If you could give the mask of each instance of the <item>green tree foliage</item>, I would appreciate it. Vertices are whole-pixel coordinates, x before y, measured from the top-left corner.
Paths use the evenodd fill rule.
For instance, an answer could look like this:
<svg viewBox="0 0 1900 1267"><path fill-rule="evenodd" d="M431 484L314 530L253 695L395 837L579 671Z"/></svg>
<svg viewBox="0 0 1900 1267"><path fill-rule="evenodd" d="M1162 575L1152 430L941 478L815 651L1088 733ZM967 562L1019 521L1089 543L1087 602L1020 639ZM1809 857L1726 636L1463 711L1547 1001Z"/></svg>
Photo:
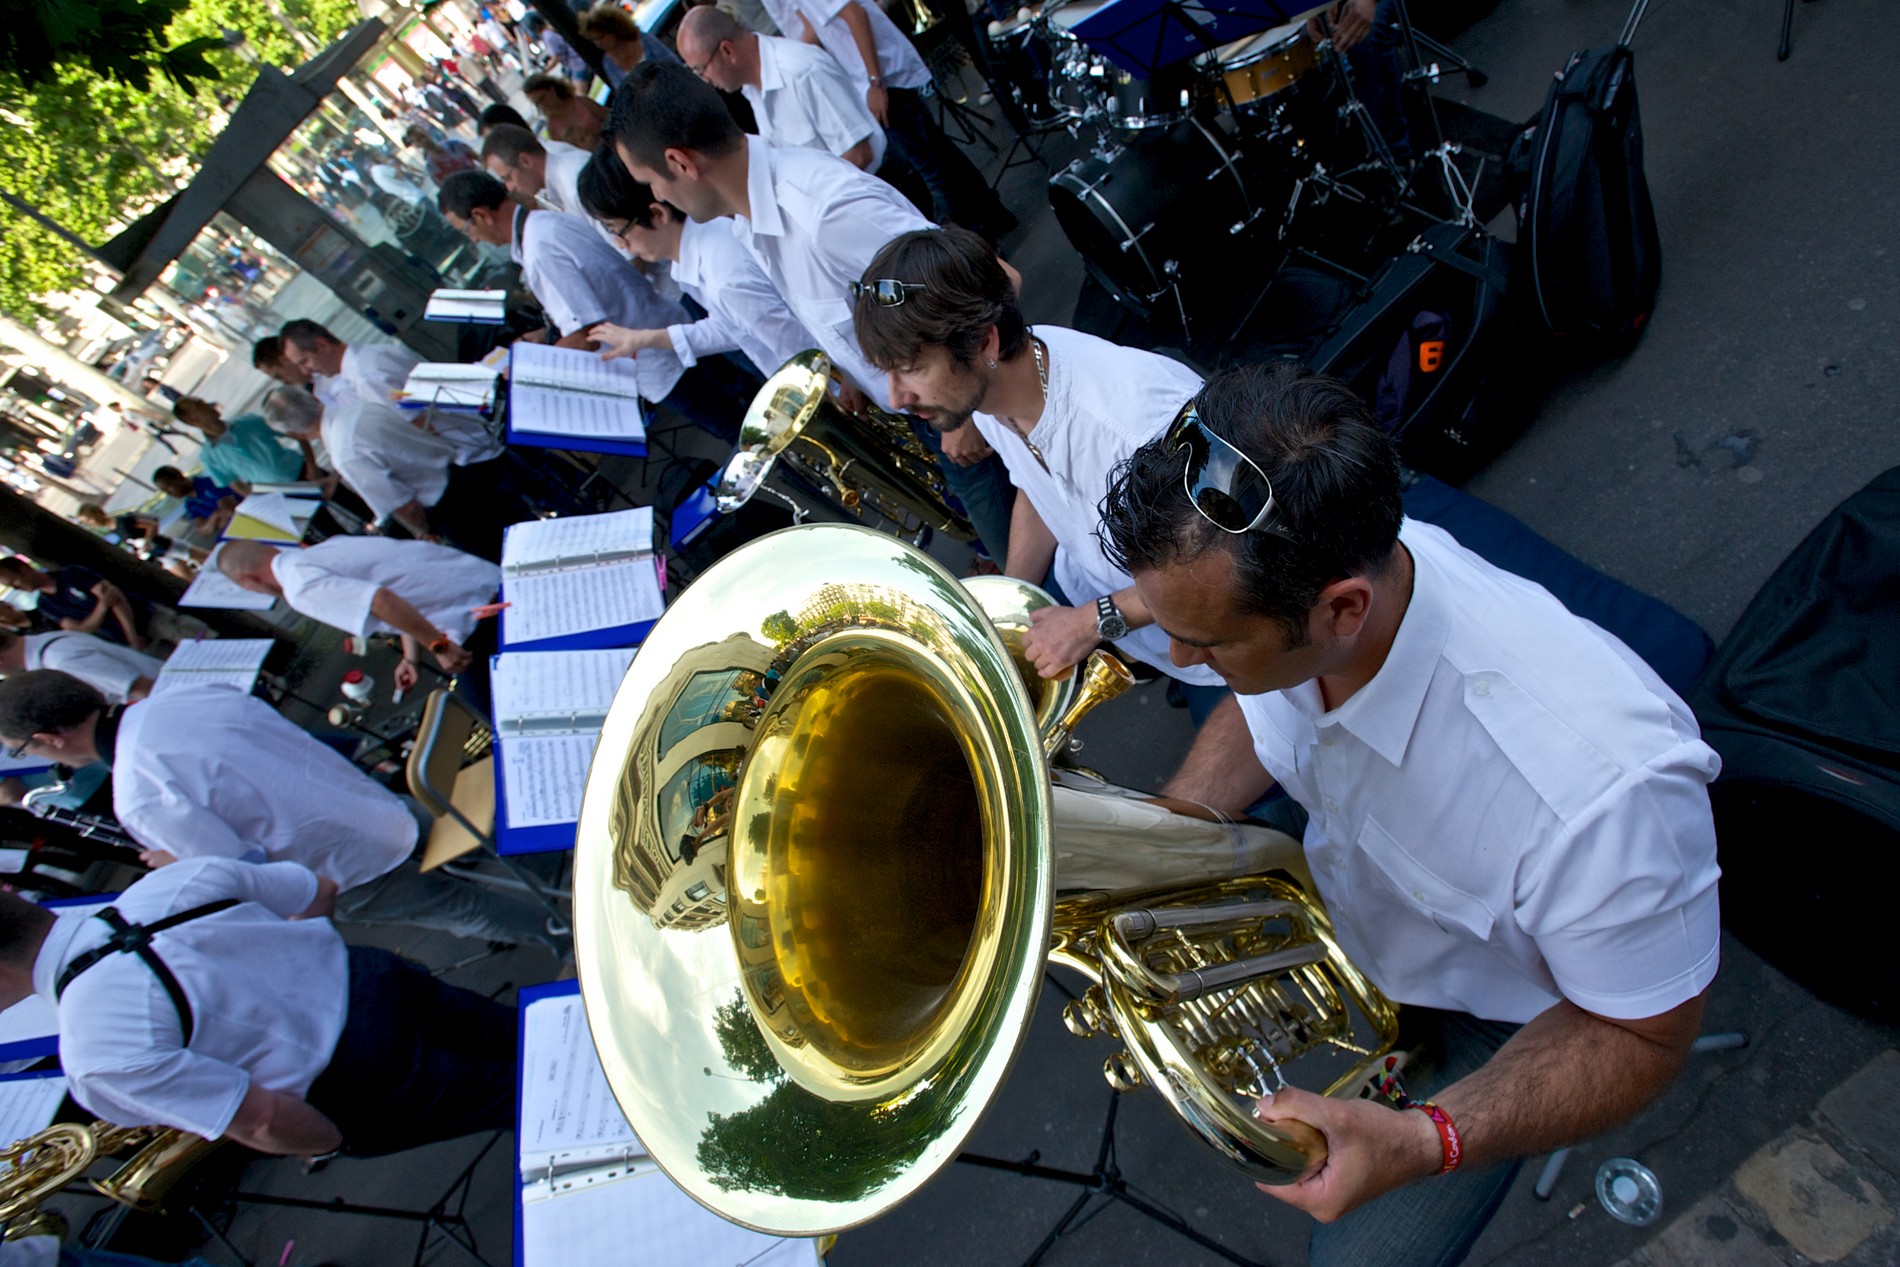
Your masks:
<svg viewBox="0 0 1900 1267"><path fill-rule="evenodd" d="M352 0L30 0L25 21L0 24L0 186L83 239L98 244L186 183L225 115L249 87L255 68L232 47L240 34L248 55L289 70L308 56L287 29L296 26L319 47L349 28L359 16ZM83 279L83 253L10 206L0 206L0 310L23 318L43 309L38 297L72 288Z"/></svg>

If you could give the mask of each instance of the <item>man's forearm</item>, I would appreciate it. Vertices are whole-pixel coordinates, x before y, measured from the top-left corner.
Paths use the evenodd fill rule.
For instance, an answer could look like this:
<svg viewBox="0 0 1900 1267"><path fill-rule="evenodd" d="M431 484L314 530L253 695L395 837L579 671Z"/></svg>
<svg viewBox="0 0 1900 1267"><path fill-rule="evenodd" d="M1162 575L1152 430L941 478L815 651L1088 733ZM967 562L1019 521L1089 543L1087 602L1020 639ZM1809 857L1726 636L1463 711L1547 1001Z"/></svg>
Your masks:
<svg viewBox="0 0 1900 1267"><path fill-rule="evenodd" d="M1238 816L1270 789L1274 782L1254 753L1251 734L1236 699L1229 695L1210 713L1176 775L1160 792L1166 797L1197 803L1229 815Z"/></svg>
<svg viewBox="0 0 1900 1267"><path fill-rule="evenodd" d="M333 1121L302 1099L283 1093L267 1091L253 1085L226 1133L226 1138L262 1153L278 1155L319 1155L337 1150L343 1142L340 1131Z"/></svg>
<svg viewBox="0 0 1900 1267"><path fill-rule="evenodd" d="M879 78L879 62L875 39L867 14L855 3L846 3L841 15L850 31L866 68L867 76L874 82Z"/></svg>
<svg viewBox="0 0 1900 1267"><path fill-rule="evenodd" d="M1705 993L1662 1015L1639 1022L1608 1021L1563 1000L1526 1024L1481 1068L1433 1097L1458 1126L1467 1167L1551 1151L1605 1131L1629 1119L1666 1087L1679 1071L1700 1028Z"/></svg>
<svg viewBox="0 0 1900 1267"><path fill-rule="evenodd" d="M425 510L419 502L411 501L391 512L391 517L418 539L423 539L433 535Z"/></svg>
<svg viewBox="0 0 1900 1267"><path fill-rule="evenodd" d="M380 587L372 598L371 615L386 624L408 639L425 647L443 633L416 607L387 587ZM405 643L405 655L411 648Z"/></svg>
<svg viewBox="0 0 1900 1267"><path fill-rule="evenodd" d="M1026 495L1019 489L1012 510L1009 540L1004 569L1006 575L1038 585L1042 584L1050 569L1057 547L1056 540Z"/></svg>

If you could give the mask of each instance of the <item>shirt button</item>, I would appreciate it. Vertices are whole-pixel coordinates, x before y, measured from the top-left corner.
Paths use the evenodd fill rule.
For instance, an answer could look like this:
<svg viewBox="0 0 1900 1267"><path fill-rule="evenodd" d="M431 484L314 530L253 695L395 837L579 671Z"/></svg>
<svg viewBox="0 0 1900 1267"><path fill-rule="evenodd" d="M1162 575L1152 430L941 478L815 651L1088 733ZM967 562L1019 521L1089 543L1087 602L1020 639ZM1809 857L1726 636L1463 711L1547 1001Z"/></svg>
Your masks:
<svg viewBox="0 0 1900 1267"><path fill-rule="evenodd" d="M1426 896L1424 892L1420 890L1414 890L1412 894L1414 900L1423 905L1426 901Z"/></svg>
<svg viewBox="0 0 1900 1267"><path fill-rule="evenodd" d="M1335 742L1333 736L1329 734L1322 736L1319 741L1321 746L1330 748Z"/></svg>
<svg viewBox="0 0 1900 1267"><path fill-rule="evenodd" d="M1338 803L1333 798L1328 798L1325 803L1328 813L1336 815L1339 811Z"/></svg>
<svg viewBox="0 0 1900 1267"><path fill-rule="evenodd" d="M1487 697L1490 693L1490 684L1488 679L1480 678L1474 683L1473 688L1474 693L1481 697Z"/></svg>

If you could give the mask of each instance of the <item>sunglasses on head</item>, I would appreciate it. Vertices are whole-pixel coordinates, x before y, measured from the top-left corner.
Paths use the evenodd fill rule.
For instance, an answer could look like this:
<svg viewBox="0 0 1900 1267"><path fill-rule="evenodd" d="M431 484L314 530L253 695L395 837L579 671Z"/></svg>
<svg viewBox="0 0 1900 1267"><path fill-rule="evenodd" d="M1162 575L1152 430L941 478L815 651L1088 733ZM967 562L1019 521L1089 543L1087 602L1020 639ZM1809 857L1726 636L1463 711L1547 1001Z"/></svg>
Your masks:
<svg viewBox="0 0 1900 1267"><path fill-rule="evenodd" d="M922 283L915 283L886 278L869 282L855 281L849 283L850 293L854 302L860 302L868 296L880 307L900 307L911 293L924 291L927 287Z"/></svg>
<svg viewBox="0 0 1900 1267"><path fill-rule="evenodd" d="M1166 452L1186 451L1182 485L1197 512L1217 529L1236 535L1260 529L1293 541L1291 534L1273 520L1276 506L1270 480L1252 459L1206 427L1200 418L1194 401L1183 406L1165 434L1164 445Z"/></svg>

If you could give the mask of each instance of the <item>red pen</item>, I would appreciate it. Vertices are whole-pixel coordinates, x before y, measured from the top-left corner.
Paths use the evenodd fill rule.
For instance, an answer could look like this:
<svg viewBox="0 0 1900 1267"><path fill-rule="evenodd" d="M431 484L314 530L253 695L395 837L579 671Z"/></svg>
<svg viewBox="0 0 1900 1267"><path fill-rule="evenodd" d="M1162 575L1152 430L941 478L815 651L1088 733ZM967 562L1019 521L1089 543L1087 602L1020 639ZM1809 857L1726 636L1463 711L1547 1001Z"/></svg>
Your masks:
<svg viewBox="0 0 1900 1267"><path fill-rule="evenodd" d="M491 604L479 606L470 609L470 614L479 619L495 616L512 605L507 602L498 602Z"/></svg>

